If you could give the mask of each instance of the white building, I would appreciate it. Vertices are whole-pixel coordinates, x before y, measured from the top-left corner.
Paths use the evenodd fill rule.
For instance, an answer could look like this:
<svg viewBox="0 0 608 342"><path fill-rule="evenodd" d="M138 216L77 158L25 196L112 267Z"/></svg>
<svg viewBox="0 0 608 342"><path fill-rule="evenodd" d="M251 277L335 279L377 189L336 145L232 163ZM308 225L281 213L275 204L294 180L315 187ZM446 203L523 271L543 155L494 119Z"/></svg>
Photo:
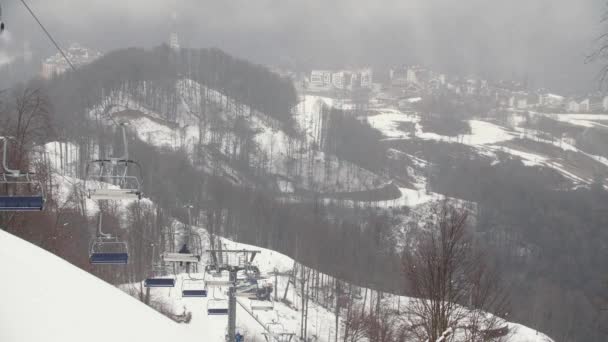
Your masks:
<svg viewBox="0 0 608 342"><path fill-rule="evenodd" d="M354 89L357 88L360 83L359 81L360 79L359 75L356 73L355 73L351 75L350 82L350 89Z"/></svg>
<svg viewBox="0 0 608 342"><path fill-rule="evenodd" d="M360 81L361 79L360 86L363 88L370 88L372 87L373 79L373 73L371 69L365 69L360 72Z"/></svg>
<svg viewBox="0 0 608 342"><path fill-rule="evenodd" d="M444 74L440 74L438 78L440 82L441 85L446 85L446 75Z"/></svg>
<svg viewBox="0 0 608 342"><path fill-rule="evenodd" d="M527 94L522 92L523 93L517 93L510 97L508 102L509 106L509 107L519 109L527 109L528 107L528 96Z"/></svg>
<svg viewBox="0 0 608 342"><path fill-rule="evenodd" d="M589 112L591 109L591 102L589 98L588 98L586 99L585 99L579 103L579 111L582 112Z"/></svg>
<svg viewBox="0 0 608 342"><path fill-rule="evenodd" d="M569 100L567 104L567 111L570 112L576 112L574 113L580 112L580 107L579 102L578 102L575 100Z"/></svg>
<svg viewBox="0 0 608 342"><path fill-rule="evenodd" d="M327 87L331 85L331 77L332 75L330 71L324 70L313 70L311 73L310 82L312 86L319 87Z"/></svg>
<svg viewBox="0 0 608 342"><path fill-rule="evenodd" d="M88 64L102 56L100 52L90 49L85 48L74 42L69 48L64 51L66 55L72 64L76 67ZM41 77L48 79L61 74L70 68L68 64L61 54L58 53L48 58L42 62Z"/></svg>
<svg viewBox="0 0 608 342"><path fill-rule="evenodd" d="M170 48L176 51L178 51L180 48L179 40L178 35L177 33L171 33L170 35L169 44Z"/></svg>
<svg viewBox="0 0 608 342"><path fill-rule="evenodd" d="M545 93L540 95L539 100L539 105L543 107L552 108L556 108L560 107L564 104L565 98L562 96L554 94L549 93Z"/></svg>
<svg viewBox="0 0 608 342"><path fill-rule="evenodd" d="M416 74L416 70L411 68L408 68L407 71L406 79L408 83L418 83L417 75Z"/></svg>
<svg viewBox="0 0 608 342"><path fill-rule="evenodd" d="M333 75L332 76L332 84L335 88L340 89L344 89L346 86L346 80L347 76L346 72L342 71L331 74Z"/></svg>

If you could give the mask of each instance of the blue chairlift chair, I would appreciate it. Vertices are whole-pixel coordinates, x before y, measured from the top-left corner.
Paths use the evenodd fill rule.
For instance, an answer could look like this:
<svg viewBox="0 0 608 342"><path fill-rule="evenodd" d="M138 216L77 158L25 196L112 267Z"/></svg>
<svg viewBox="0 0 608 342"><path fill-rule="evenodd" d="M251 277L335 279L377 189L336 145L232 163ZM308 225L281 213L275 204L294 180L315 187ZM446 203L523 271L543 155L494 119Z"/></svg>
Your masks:
<svg viewBox="0 0 608 342"><path fill-rule="evenodd" d="M207 302L207 314L210 315L228 315L229 310L228 305L228 301L225 299L218 299L212 298L214 299L209 299Z"/></svg>
<svg viewBox="0 0 608 342"><path fill-rule="evenodd" d="M91 241L89 252L89 260L91 264L100 265L124 265L128 264L128 246L125 241L121 241L116 237L105 233L101 230L102 220L102 213L100 212L98 232L96 238Z"/></svg>
<svg viewBox="0 0 608 342"><path fill-rule="evenodd" d="M129 159L127 138L125 124L121 124L124 149L124 154L119 157L112 157L108 159L101 159L90 161L87 165L86 170L85 187L85 194L89 199L104 200L141 199L143 194L141 182L142 176L141 166L135 161Z"/></svg>
<svg viewBox="0 0 608 342"><path fill-rule="evenodd" d="M175 287L176 280L174 276L167 273L165 267L161 265L157 265L153 267L153 274L149 277L144 280L144 287L149 288L170 288Z"/></svg>
<svg viewBox="0 0 608 342"><path fill-rule="evenodd" d="M3 142L3 157L2 166L3 170L0 174L0 211L39 211L43 210L45 201L44 196L43 189L40 183L34 179L36 173L24 172L18 170L9 168L8 163L8 142L16 139L8 137L0 137Z"/></svg>
<svg viewBox="0 0 608 342"><path fill-rule="evenodd" d="M207 288L203 279L197 279L192 278L188 279L182 279L182 297L207 297L208 293Z"/></svg>

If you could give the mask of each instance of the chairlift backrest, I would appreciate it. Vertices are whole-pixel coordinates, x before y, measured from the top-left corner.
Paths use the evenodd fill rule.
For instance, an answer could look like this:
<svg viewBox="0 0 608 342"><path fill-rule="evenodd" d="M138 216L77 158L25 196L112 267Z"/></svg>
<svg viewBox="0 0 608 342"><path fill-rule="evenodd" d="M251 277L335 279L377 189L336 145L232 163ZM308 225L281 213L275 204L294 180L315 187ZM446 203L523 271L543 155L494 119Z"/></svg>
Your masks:
<svg viewBox="0 0 608 342"><path fill-rule="evenodd" d="M42 186L39 182L34 180L35 173L23 172L17 169L11 169L8 165L8 142L16 139L8 137L0 137L3 143L2 164L2 171L0 174L0 185L11 185L15 187L13 194L0 194L0 211L39 211L43 210L45 200ZM21 190L24 186L28 188L27 194L23 194ZM33 186L37 189L33 194L29 188Z"/></svg>
<svg viewBox="0 0 608 342"><path fill-rule="evenodd" d="M203 279L196 279L193 278L189 279L182 279L182 297L207 297L208 293L206 285Z"/></svg>
<svg viewBox="0 0 608 342"><path fill-rule="evenodd" d="M0 211L39 211L43 210L44 206L44 198L41 196L22 196L18 197L14 196L6 196L0 195Z"/></svg>
<svg viewBox="0 0 608 342"><path fill-rule="evenodd" d="M207 311L208 315L227 315L229 311L227 299L209 299L207 302Z"/></svg>
<svg viewBox="0 0 608 342"><path fill-rule="evenodd" d="M122 160L114 161L110 159L91 160L87 165L85 183L85 190L88 198L98 200L141 199L142 195L141 186L141 167L137 162L130 160ZM140 175L136 176L128 174L130 169L135 170Z"/></svg>
<svg viewBox="0 0 608 342"><path fill-rule="evenodd" d="M142 199L142 170L140 165L135 161L129 159L128 146L128 141L126 135L125 124L121 124L124 150L123 155L119 157L113 157L106 159L101 159L90 161L86 166L85 191L88 198L96 200ZM130 169L135 169L139 175L136 176L128 173Z"/></svg>
<svg viewBox="0 0 608 342"><path fill-rule="evenodd" d="M91 264L124 265L128 263L128 246L126 242L118 240L118 238L106 233L102 232L102 219L103 215L101 211L99 214L99 219L97 237L91 241L91 245L89 251L89 259Z"/></svg>
<svg viewBox="0 0 608 342"><path fill-rule="evenodd" d="M172 278L149 278L145 279L144 283L144 287L150 288L163 287L174 287L175 285L175 279L171 277Z"/></svg>

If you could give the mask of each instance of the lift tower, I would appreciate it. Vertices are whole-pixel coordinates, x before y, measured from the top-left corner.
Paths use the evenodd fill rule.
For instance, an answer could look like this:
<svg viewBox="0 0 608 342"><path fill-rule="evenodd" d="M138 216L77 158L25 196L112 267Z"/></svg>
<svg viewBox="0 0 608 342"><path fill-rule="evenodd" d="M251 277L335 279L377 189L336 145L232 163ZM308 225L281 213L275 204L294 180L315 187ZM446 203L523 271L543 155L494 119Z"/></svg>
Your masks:
<svg viewBox="0 0 608 342"><path fill-rule="evenodd" d="M229 312L227 342L235 342L236 330L236 294L237 272L249 270L256 255L262 251L258 250L232 250L218 249L206 251L211 254L211 262L206 268L206 272L215 272L220 274L226 270L229 274L228 306Z"/></svg>

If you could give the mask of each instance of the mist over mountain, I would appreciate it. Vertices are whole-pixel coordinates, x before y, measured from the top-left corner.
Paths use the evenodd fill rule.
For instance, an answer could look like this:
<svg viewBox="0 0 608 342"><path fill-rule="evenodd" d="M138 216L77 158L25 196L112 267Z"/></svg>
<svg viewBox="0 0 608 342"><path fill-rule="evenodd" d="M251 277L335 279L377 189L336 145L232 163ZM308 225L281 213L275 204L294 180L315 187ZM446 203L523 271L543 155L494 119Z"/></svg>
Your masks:
<svg viewBox="0 0 608 342"><path fill-rule="evenodd" d="M392 0L370 1L363 0L311 1L244 0L226 1L191 0L110 2L97 0L84 2L72 0L57 2L33 0L31 6L41 12L41 19L65 43L75 41L104 50L132 46L155 46L167 40L172 29L179 33L182 46L197 47L215 46L235 54L263 64L282 65L304 69L345 65L387 67L397 64L423 64L445 72L467 76L471 74L489 78L513 78L526 81L533 87L547 87L563 93L592 91L598 88L597 76L599 65L585 64L586 56L593 52L593 42L601 30L600 18L605 8L602 0L568 1L564 0L502 1L465 0L456 2L447 0ZM31 40L31 46L52 52L52 48L19 2L11 1L4 5L5 17L10 30L18 40Z"/></svg>

